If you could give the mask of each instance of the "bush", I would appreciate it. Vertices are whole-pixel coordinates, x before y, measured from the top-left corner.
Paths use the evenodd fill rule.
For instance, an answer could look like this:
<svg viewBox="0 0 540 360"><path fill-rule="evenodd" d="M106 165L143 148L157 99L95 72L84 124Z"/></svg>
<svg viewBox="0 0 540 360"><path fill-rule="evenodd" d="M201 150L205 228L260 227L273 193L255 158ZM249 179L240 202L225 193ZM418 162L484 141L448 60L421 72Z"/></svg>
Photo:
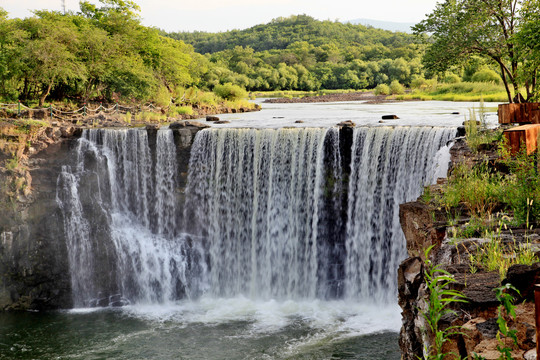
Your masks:
<svg viewBox="0 0 540 360"><path fill-rule="evenodd" d="M457 83L461 82L461 78L457 75L452 73L448 73L450 74L445 75L441 82L449 84Z"/></svg>
<svg viewBox="0 0 540 360"><path fill-rule="evenodd" d="M222 85L218 85L214 87L213 92L218 96L226 100L232 101L247 98L247 91L239 86L231 83L227 83Z"/></svg>
<svg viewBox="0 0 540 360"><path fill-rule="evenodd" d="M404 86L399 83L399 81L395 80L393 80L390 85L390 90L391 94L400 95L405 93L405 91Z"/></svg>
<svg viewBox="0 0 540 360"><path fill-rule="evenodd" d="M417 75L415 75L415 76L411 82L411 88L416 89L424 89L428 87L428 84L425 78Z"/></svg>
<svg viewBox="0 0 540 360"><path fill-rule="evenodd" d="M391 92L390 88L388 85L384 84L379 84L374 90L374 94L377 95L389 95Z"/></svg>
<svg viewBox="0 0 540 360"><path fill-rule="evenodd" d="M154 102L156 105L163 108L169 106L171 102L171 95L168 90L165 86L161 86L158 90L155 95Z"/></svg>
<svg viewBox="0 0 540 360"><path fill-rule="evenodd" d="M480 70L473 74L472 79L473 82L483 82L499 84L501 83L501 77L494 71L490 69L485 68Z"/></svg>
<svg viewBox="0 0 540 360"><path fill-rule="evenodd" d="M193 113L193 108L190 106L179 106L171 108L170 113L172 115L192 115Z"/></svg>

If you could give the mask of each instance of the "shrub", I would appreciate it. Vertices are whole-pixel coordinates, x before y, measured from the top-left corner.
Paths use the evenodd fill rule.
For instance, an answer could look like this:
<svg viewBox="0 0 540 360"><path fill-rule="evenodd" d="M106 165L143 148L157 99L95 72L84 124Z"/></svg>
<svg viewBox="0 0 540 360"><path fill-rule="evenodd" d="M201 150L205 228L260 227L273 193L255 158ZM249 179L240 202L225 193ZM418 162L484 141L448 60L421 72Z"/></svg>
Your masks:
<svg viewBox="0 0 540 360"><path fill-rule="evenodd" d="M190 106L179 106L175 107L172 107L170 111L171 115L192 115L193 113L193 108Z"/></svg>
<svg viewBox="0 0 540 360"><path fill-rule="evenodd" d="M486 68L484 68L474 73L471 80L474 82L485 82L499 84L501 83L501 79L499 75L494 71L490 69Z"/></svg>
<svg viewBox="0 0 540 360"><path fill-rule="evenodd" d="M232 101L247 98L247 91L239 86L231 83L227 83L222 85L218 85L214 87L213 92L218 96L226 100L230 100Z"/></svg>
<svg viewBox="0 0 540 360"><path fill-rule="evenodd" d="M389 95L391 92L390 88L388 85L384 84L379 84L374 90L374 94L377 95Z"/></svg>
<svg viewBox="0 0 540 360"><path fill-rule="evenodd" d="M157 106L162 107L166 107L170 105L171 101L171 95L168 90L165 86L160 86L155 95L154 101Z"/></svg>
<svg viewBox="0 0 540 360"><path fill-rule="evenodd" d="M415 76L411 82L411 88L416 89L424 89L428 87L428 84L425 78L417 75L415 75Z"/></svg>
<svg viewBox="0 0 540 360"><path fill-rule="evenodd" d="M393 94L400 95L405 93L405 91L404 86L399 83L399 81L395 80L393 80L390 85L390 90L391 94Z"/></svg>
<svg viewBox="0 0 540 360"><path fill-rule="evenodd" d="M461 78L457 75L452 73L448 73L450 74L446 74L442 80L443 83L452 84L461 82Z"/></svg>

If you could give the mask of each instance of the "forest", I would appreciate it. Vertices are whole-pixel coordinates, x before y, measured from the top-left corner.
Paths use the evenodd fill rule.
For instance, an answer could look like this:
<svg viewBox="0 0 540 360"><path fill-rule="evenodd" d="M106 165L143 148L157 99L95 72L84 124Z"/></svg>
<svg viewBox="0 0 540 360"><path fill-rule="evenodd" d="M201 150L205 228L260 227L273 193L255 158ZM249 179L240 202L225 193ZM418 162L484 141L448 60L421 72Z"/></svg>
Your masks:
<svg viewBox="0 0 540 360"><path fill-rule="evenodd" d="M52 100L137 102L148 101L166 103L171 99L182 98L188 89L212 91L218 96L244 96L242 89L249 91L348 89L374 89L380 93L403 93L405 88L436 92L446 85L445 91L464 91L497 92L510 101L529 101L536 98L538 91L537 74L540 61L540 47L538 37L534 35L538 29L538 0L502 1L501 14L494 13L489 1L469 0L457 3L448 1L439 4L433 13L414 27L414 34L400 33L334 21L320 21L306 15L282 17L252 28L218 33L186 32L169 33L141 25L138 4L125 0L101 0L99 7L82 0L79 12L34 11L34 16L23 19L10 19L5 11L0 8L0 98L7 101L43 102ZM520 13L508 11L517 2L522 8Z"/></svg>

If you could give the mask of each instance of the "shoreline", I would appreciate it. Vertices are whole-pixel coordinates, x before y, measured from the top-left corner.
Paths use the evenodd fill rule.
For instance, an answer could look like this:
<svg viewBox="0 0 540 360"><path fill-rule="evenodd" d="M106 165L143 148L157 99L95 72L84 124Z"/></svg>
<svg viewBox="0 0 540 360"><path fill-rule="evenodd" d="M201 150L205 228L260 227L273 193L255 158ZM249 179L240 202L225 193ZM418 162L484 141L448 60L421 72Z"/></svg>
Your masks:
<svg viewBox="0 0 540 360"><path fill-rule="evenodd" d="M370 103L380 103L384 102L395 101L396 100L386 100L389 95L375 95L371 92L355 92L353 93L344 93L330 94L315 96L309 96L293 98L275 98L267 99L262 103L306 103L329 102L337 102L360 101L364 101Z"/></svg>

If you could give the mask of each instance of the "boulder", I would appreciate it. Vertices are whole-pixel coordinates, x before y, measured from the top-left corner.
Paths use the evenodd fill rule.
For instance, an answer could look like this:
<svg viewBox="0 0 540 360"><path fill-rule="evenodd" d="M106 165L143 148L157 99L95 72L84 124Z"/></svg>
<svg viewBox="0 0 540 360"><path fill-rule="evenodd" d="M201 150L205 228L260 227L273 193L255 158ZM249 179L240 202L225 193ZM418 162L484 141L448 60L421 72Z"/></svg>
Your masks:
<svg viewBox="0 0 540 360"><path fill-rule="evenodd" d="M398 119L400 118L396 115L392 114L393 115L383 115L382 118L384 120Z"/></svg>
<svg viewBox="0 0 540 360"><path fill-rule="evenodd" d="M216 121L215 124L229 124L230 122L231 121L221 120L220 121Z"/></svg>
<svg viewBox="0 0 540 360"><path fill-rule="evenodd" d="M540 279L540 261L531 265L514 265L509 268L506 277L507 278L503 280L503 284L509 283L518 289L520 293L520 297L523 299L534 300L534 284L539 283Z"/></svg>
<svg viewBox="0 0 540 360"><path fill-rule="evenodd" d="M200 122L194 121L185 121L185 126L188 126L197 128L201 129L203 128L207 128L211 126Z"/></svg>
<svg viewBox="0 0 540 360"><path fill-rule="evenodd" d="M210 115L207 115L206 117L206 121L208 121L215 122L220 120L219 117Z"/></svg>
<svg viewBox="0 0 540 360"><path fill-rule="evenodd" d="M345 120L347 121L343 121L337 124L337 126L354 127L355 125L355 123L350 120Z"/></svg>
<svg viewBox="0 0 540 360"><path fill-rule="evenodd" d="M186 122L185 121L181 121L179 122L174 122L169 125L169 129L174 130L184 128L186 126Z"/></svg>
<svg viewBox="0 0 540 360"><path fill-rule="evenodd" d="M147 130L158 130L160 127L160 125L158 124L147 124L145 128Z"/></svg>
<svg viewBox="0 0 540 360"><path fill-rule="evenodd" d="M295 121L295 123L304 123L304 121L302 120L299 120Z"/></svg>

